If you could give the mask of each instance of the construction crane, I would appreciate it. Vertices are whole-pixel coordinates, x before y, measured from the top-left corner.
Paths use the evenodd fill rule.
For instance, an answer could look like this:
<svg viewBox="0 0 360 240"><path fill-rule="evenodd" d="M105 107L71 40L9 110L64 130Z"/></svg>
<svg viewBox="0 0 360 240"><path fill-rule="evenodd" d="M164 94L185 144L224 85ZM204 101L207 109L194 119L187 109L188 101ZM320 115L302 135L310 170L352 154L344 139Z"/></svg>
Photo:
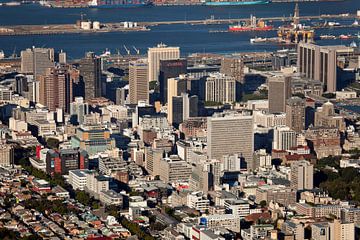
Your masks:
<svg viewBox="0 0 360 240"><path fill-rule="evenodd" d="M80 12L81 21L85 20L84 19L84 15L85 16L87 15L82 12Z"/></svg>
<svg viewBox="0 0 360 240"><path fill-rule="evenodd" d="M137 56L138 55L140 54L140 50L138 49L137 49L134 45L133 48L136 52Z"/></svg>
<svg viewBox="0 0 360 240"><path fill-rule="evenodd" d="M130 55L130 51L124 44L123 46L127 53L127 55Z"/></svg>

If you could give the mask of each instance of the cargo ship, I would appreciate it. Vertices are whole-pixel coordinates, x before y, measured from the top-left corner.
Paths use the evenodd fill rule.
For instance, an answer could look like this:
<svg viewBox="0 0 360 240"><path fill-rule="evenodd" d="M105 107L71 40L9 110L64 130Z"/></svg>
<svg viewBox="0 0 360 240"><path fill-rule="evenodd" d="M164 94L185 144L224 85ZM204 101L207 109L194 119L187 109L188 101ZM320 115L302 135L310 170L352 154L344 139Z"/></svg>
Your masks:
<svg viewBox="0 0 360 240"><path fill-rule="evenodd" d="M267 4L271 3L271 0L237 0L233 1L215 0L209 0L211 1L206 1L205 0L204 5L209 6L230 6L247 5L252 5Z"/></svg>
<svg viewBox="0 0 360 240"><path fill-rule="evenodd" d="M257 21L256 17L251 15L250 19L250 23L246 23L235 25L230 25L229 27L229 31L232 32L240 32L259 31L268 31L273 29L273 26L271 26L267 25L265 21L261 20Z"/></svg>
<svg viewBox="0 0 360 240"><path fill-rule="evenodd" d="M151 2L147 0L91 0L93 1L89 2L89 7L92 8L125 8L138 7L147 6L151 5Z"/></svg>

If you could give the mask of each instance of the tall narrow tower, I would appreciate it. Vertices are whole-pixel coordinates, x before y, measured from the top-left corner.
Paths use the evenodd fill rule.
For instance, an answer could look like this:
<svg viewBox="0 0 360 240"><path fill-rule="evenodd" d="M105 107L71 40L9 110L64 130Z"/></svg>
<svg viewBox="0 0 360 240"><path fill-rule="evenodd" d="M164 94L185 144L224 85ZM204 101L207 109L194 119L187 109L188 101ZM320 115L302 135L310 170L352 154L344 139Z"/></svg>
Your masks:
<svg viewBox="0 0 360 240"><path fill-rule="evenodd" d="M300 18L299 11L299 7L298 3L296 3L294 12L293 21L293 22L296 27L299 23L300 25L300 20L299 16Z"/></svg>

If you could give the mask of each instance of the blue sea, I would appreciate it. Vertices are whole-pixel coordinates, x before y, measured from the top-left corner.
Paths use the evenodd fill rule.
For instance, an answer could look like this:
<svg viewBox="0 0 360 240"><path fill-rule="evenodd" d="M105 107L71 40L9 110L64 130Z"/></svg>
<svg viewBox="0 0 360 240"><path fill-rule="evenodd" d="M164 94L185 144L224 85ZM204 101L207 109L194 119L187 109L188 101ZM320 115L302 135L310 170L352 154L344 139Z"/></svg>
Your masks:
<svg viewBox="0 0 360 240"><path fill-rule="evenodd" d="M74 59L82 57L86 51L93 51L100 54L106 49L125 54L124 45L132 49L134 45L141 53L145 53L147 49L161 42L173 46L180 46L182 55L198 52L207 53L225 53L255 51L273 51L287 46L266 43L258 44L250 44L249 39L253 37L276 37L276 31L257 33L237 33L221 32L215 33L211 31L227 30L228 25L162 25L151 27L151 31L143 32L85 34L45 35L19 36L0 36L0 47L8 56L14 52L19 53L22 49L33 46L42 47L52 47L58 50L62 49L67 52L70 59ZM84 18L99 22L148 21L189 20L195 19L222 18L243 18L248 17L252 14L258 17L289 16L293 14L295 3L272 3L267 5L239 6L214 7L206 6L193 6L145 7L121 9L110 9L74 8L70 9L58 8L48 8L35 4L27 4L13 7L5 6L0 6L0 25L37 24L75 23L80 17L81 13L85 14ZM304 16L324 14L349 13L355 13L360 7L360 0L347 0L343 2L322 2L300 3L300 14ZM317 31L316 35L325 34L356 34L360 28L349 28L347 29L326 29ZM337 40L321 40L318 44L350 44L352 40L341 41ZM355 20L351 19L341 23L350 24Z"/></svg>

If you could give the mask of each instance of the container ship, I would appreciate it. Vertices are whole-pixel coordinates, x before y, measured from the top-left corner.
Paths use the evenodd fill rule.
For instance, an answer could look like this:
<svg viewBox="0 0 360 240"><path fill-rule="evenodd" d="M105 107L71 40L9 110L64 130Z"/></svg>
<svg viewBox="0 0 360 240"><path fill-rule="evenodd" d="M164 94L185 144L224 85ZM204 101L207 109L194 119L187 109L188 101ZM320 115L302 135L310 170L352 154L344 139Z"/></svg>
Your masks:
<svg viewBox="0 0 360 240"><path fill-rule="evenodd" d="M252 5L267 4L271 3L271 0L237 0L233 1L215 0L209 0L211 1L206 1L205 0L204 5L211 6L229 6L246 5Z"/></svg>
<svg viewBox="0 0 360 240"><path fill-rule="evenodd" d="M123 8L138 7L147 6L151 5L151 2L147 0L93 0L89 3L89 7L92 8Z"/></svg>
<svg viewBox="0 0 360 240"><path fill-rule="evenodd" d="M265 21L261 20L257 21L256 17L251 15L250 19L250 23L241 24L235 25L230 25L229 27L229 31L232 32L241 32L258 31L265 31L272 30L273 28L273 26L271 26L267 25Z"/></svg>

